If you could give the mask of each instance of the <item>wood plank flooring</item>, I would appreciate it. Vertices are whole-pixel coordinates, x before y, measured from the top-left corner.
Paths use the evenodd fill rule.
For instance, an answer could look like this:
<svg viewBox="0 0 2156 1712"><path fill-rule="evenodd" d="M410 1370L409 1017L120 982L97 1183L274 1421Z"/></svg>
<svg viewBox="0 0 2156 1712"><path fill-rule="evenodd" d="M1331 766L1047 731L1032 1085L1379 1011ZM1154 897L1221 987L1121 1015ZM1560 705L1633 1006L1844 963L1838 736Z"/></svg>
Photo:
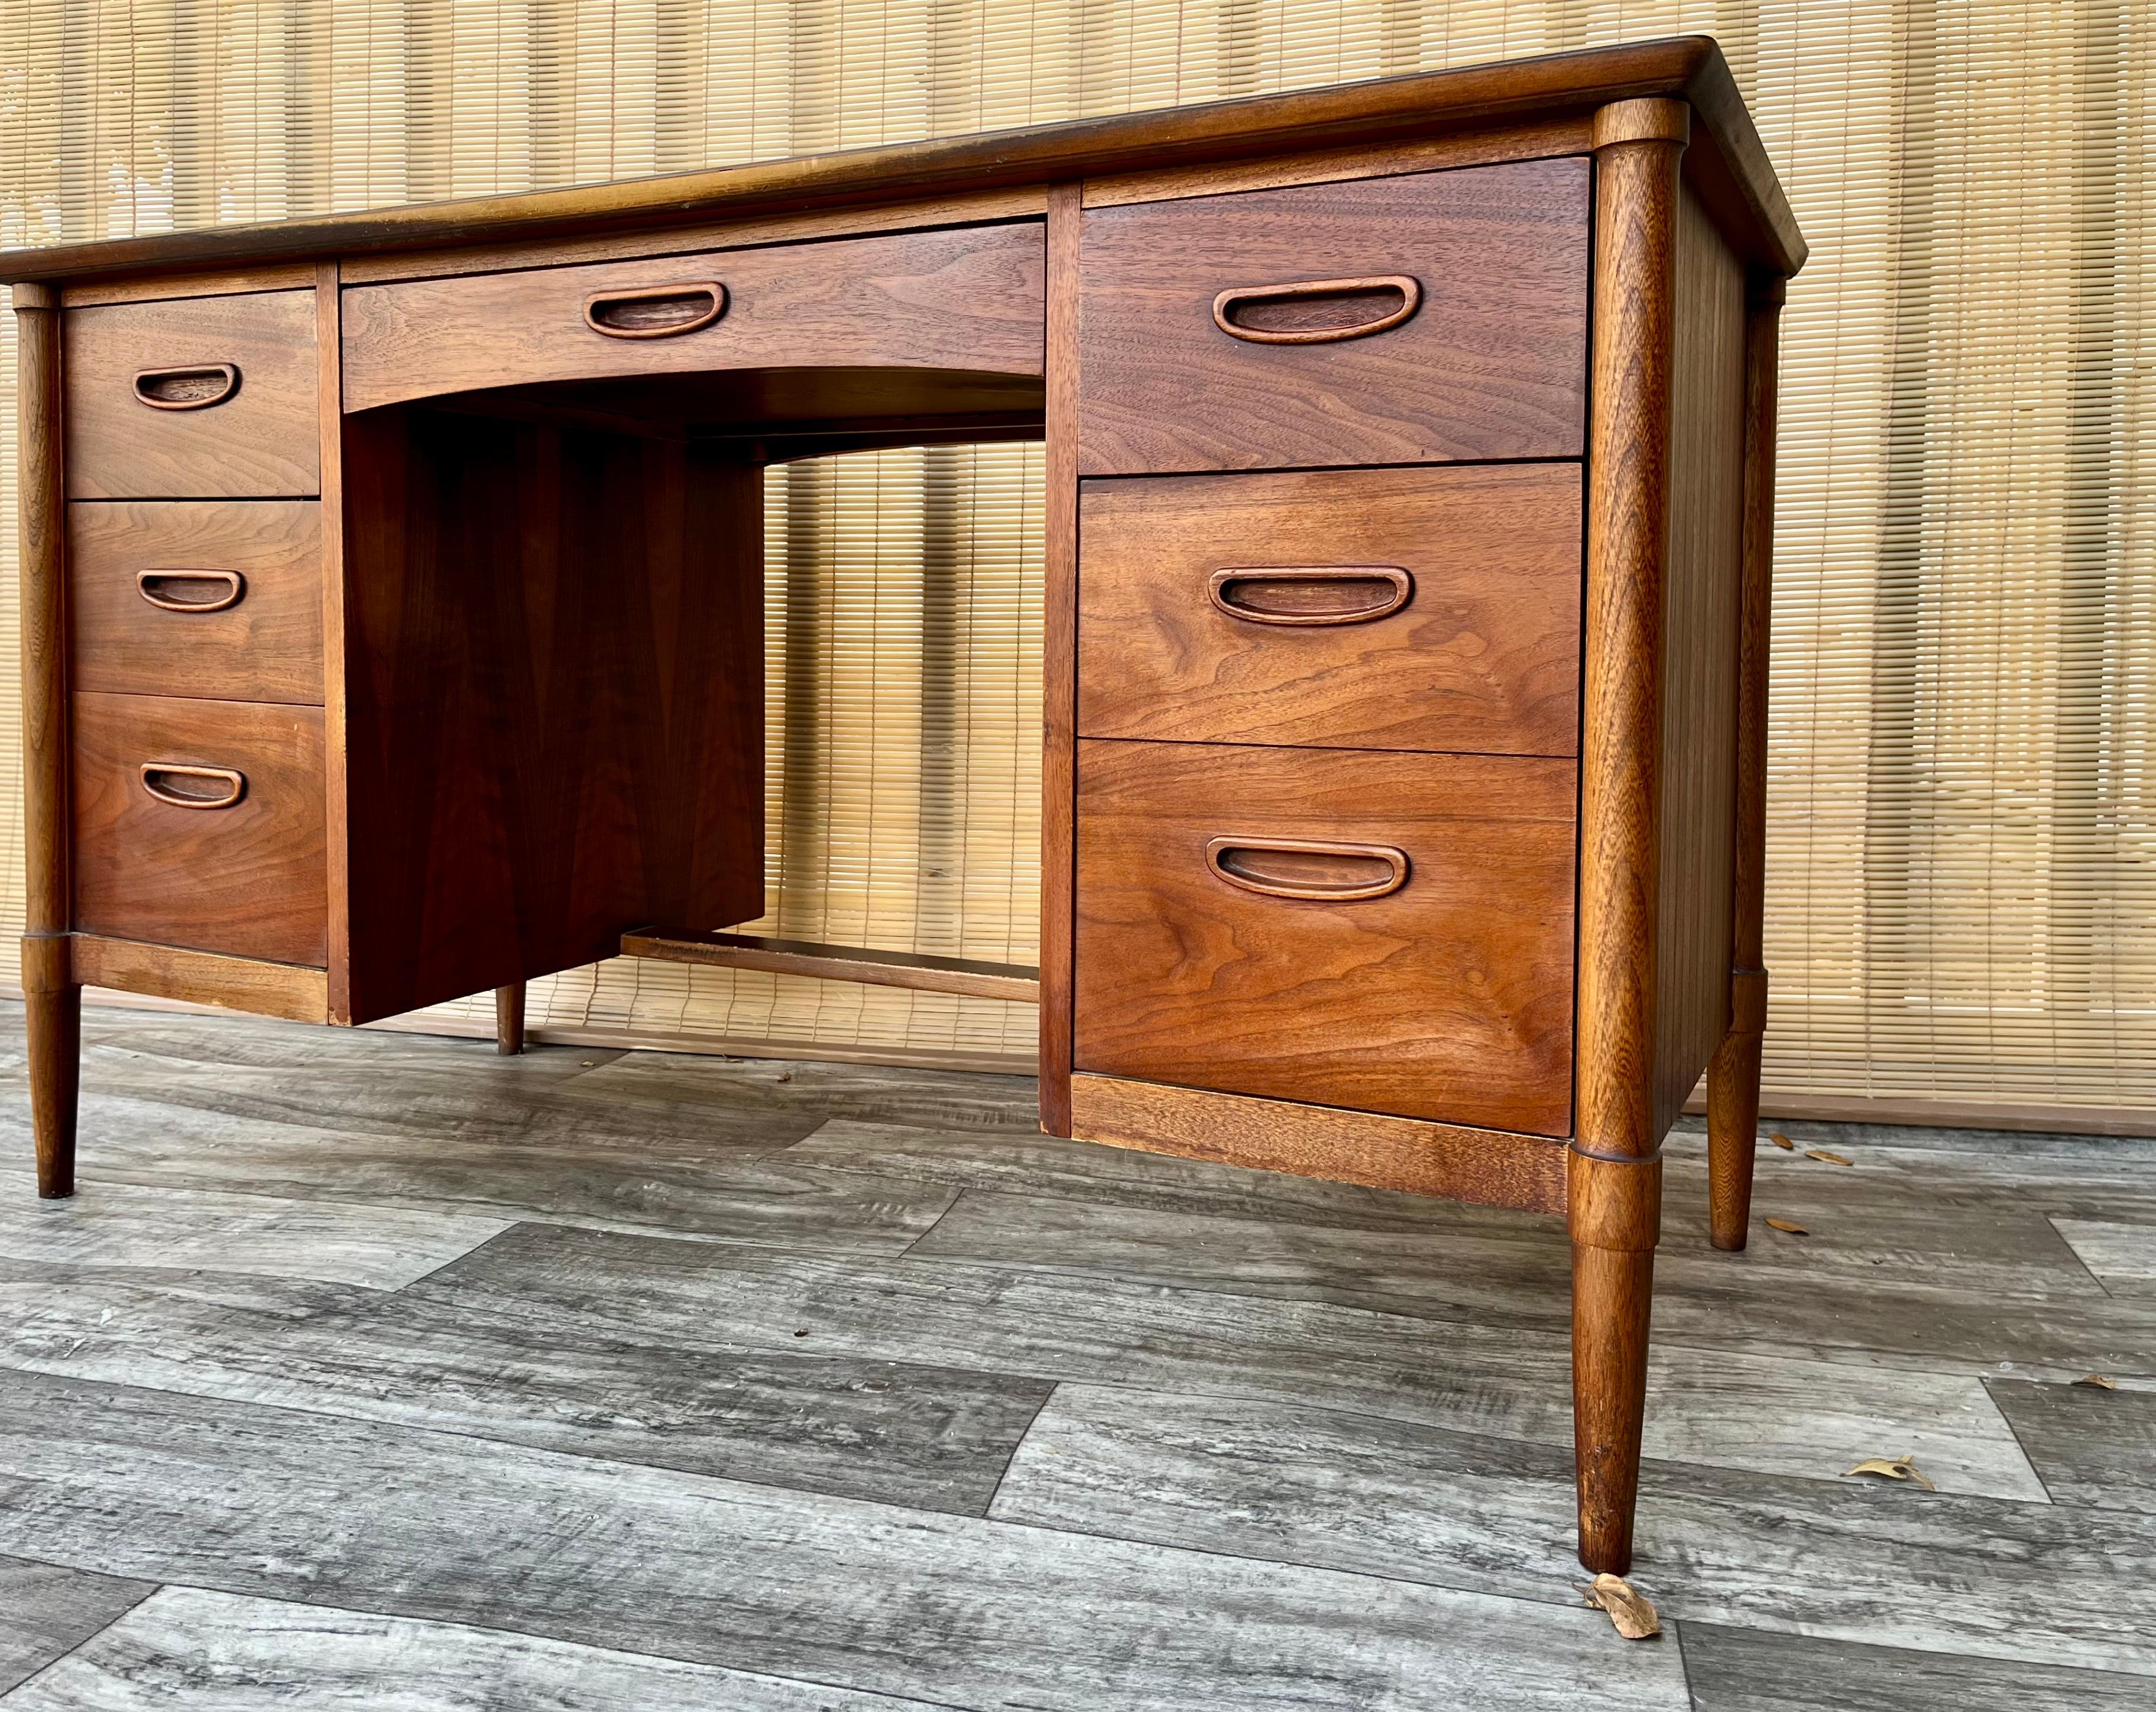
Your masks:
<svg viewBox="0 0 2156 1712"><path fill-rule="evenodd" d="M1703 1149L1696 1133L1672 1138L1635 1582L1661 1605L1665 1638L1627 1644L1579 1600L1571 1539L1566 1237L1558 1221L1043 1139L1024 1079L553 1048L501 1060L485 1043L109 1009L87 1014L81 1194L67 1204L32 1199L18 1007L3 1007L0 1055L0 1712L239 1712L300 1704L415 1712L875 1712L885 1708L1241 1712L1602 1707L1720 1712L1921 1712L2156 1704L2156 1146L2143 1141L1804 1126L1849 1167L1761 1146L1758 1209L1807 1226L1730 1257L1705 1246ZM1939 1491L1846 1477L1856 1459L1907 1452Z"/></svg>

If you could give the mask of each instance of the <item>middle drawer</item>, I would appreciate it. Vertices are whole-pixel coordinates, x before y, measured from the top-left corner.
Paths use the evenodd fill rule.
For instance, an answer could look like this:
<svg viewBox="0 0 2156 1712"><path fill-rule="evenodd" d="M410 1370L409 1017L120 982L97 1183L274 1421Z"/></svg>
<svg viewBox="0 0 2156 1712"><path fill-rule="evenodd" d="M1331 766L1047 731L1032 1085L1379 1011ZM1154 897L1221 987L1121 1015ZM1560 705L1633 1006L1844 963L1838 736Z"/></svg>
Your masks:
<svg viewBox="0 0 2156 1712"><path fill-rule="evenodd" d="M1094 737L1560 756L1576 755L1581 613L1582 477L1578 465L1560 463L1096 479L1084 484L1081 504L1079 733Z"/></svg>
<svg viewBox="0 0 2156 1712"><path fill-rule="evenodd" d="M323 597L320 505L314 500L76 502L69 507L69 590L73 640L72 683L79 690L320 705L323 700Z"/></svg>

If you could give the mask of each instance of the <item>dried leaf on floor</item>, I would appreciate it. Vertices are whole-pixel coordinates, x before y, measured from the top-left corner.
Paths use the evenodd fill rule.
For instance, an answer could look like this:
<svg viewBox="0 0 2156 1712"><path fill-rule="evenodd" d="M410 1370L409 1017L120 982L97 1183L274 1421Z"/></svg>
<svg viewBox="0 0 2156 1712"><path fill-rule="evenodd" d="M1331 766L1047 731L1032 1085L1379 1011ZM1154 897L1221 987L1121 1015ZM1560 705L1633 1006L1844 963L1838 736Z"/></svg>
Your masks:
<svg viewBox="0 0 2156 1712"><path fill-rule="evenodd" d="M1806 1235L1810 1233L1807 1228L1792 1221L1768 1217L1764 1222L1771 1229L1794 1235Z"/></svg>
<svg viewBox="0 0 2156 1712"><path fill-rule="evenodd" d="M1934 1484L1915 1467L1911 1453L1897 1458L1867 1458L1845 1472L1845 1475L1871 1475L1890 1479L1912 1483L1928 1491L1936 1491Z"/></svg>
<svg viewBox="0 0 2156 1712"><path fill-rule="evenodd" d="M1768 1138L1774 1146L1785 1151L1795 1151L1795 1144L1789 1137L1779 1132L1771 1132Z"/></svg>
<svg viewBox="0 0 2156 1712"><path fill-rule="evenodd" d="M2092 1372L2071 1382L2076 1386L2090 1387L2108 1390L2117 1390L2116 1381L2109 1376Z"/></svg>
<svg viewBox="0 0 2156 1712"><path fill-rule="evenodd" d="M1605 1572L1598 1574L1592 1586L1580 1587L1589 1605L1605 1611L1620 1635L1630 1641L1646 1638L1660 1633L1659 1617L1652 1603L1620 1576Z"/></svg>
<svg viewBox="0 0 2156 1712"><path fill-rule="evenodd" d="M1815 1149L1806 1151L1804 1156L1810 1159L1842 1166L1852 1166L1854 1162L1851 1159L1829 1151Z"/></svg>

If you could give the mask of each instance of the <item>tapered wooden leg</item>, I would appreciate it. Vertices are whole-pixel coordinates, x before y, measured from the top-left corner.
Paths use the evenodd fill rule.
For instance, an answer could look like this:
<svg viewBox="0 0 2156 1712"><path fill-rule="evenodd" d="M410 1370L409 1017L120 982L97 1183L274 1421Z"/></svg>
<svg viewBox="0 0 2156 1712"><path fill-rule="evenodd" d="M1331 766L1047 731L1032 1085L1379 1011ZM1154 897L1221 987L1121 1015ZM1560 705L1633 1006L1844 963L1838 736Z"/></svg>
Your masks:
<svg viewBox="0 0 2156 1712"><path fill-rule="evenodd" d="M69 978L69 941L63 937L26 939L23 946L23 978L27 1017L28 1058L38 1188L41 1198L62 1199L74 1193L80 1066L80 988Z"/></svg>
<svg viewBox="0 0 2156 1712"><path fill-rule="evenodd" d="M1573 1380L1579 1560L1589 1571L1623 1575L1630 1569L1643 1422L1654 1251L1607 1249L1573 1243Z"/></svg>
<svg viewBox="0 0 2156 1712"><path fill-rule="evenodd" d="M504 1056L521 1054L525 1047L526 985L521 982L496 988L495 996L498 1053Z"/></svg>
<svg viewBox="0 0 2156 1712"><path fill-rule="evenodd" d="M1760 1081L1766 988L1764 971L1738 971L1732 983L1734 1023L1711 1062L1708 1075L1709 1183L1711 1239L1715 1248L1741 1251L1747 1244L1760 1099Z"/></svg>

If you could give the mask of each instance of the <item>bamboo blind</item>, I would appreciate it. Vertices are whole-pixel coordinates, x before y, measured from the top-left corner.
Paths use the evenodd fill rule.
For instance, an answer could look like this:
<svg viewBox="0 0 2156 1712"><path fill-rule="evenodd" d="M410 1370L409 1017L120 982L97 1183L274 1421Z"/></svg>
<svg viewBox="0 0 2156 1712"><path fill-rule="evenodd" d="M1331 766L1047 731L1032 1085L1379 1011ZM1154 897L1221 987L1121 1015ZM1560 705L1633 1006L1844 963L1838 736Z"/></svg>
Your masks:
<svg viewBox="0 0 2156 1712"><path fill-rule="evenodd" d="M1697 29L1721 38L1815 249L1786 314L1769 833L1770 1089L1785 1099L1861 1098L2072 1108L2092 1122L2156 1120L2156 351L2149 318L2151 19L2131 0L1820 0L1680 4L1630 0L16 0L0 12L0 243L38 243L587 181L1245 94ZM788 468L769 476L770 932L1027 961L1035 932L1040 461L1036 448L874 454ZM976 1053L1030 1052L1029 1007L619 961L536 986L535 1024ZM13 569L0 617L0 706L13 719ZM0 911L20 920L19 823L8 818ZM0 507L13 507L12 449L0 438Z"/></svg>

